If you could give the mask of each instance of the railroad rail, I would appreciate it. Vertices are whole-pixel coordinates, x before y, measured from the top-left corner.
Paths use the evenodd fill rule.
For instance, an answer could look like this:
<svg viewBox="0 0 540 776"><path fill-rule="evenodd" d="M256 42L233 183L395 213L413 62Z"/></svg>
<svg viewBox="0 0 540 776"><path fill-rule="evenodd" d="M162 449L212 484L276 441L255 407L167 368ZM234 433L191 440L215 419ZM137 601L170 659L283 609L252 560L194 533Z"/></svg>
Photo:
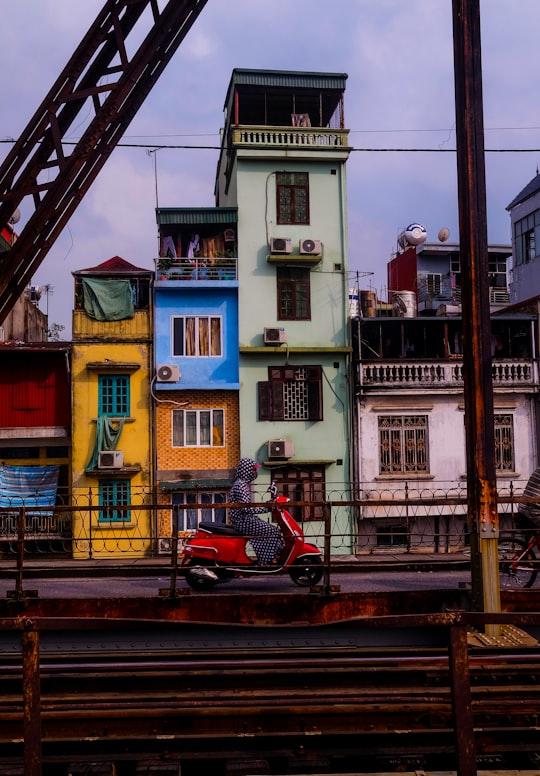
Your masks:
<svg viewBox="0 0 540 776"><path fill-rule="evenodd" d="M485 615L466 611L426 615L359 618L323 625L259 626L129 620L7 617L0 620L0 764L23 765L26 776L36 773L164 773L153 769L171 767L183 776L211 772L215 774L364 773L429 770L471 776L481 770L532 770L540 764L539 712L540 708L540 655L536 638L540 633L540 613ZM483 636L487 620L501 629L501 640ZM91 770L91 763L98 763L101 770Z"/></svg>

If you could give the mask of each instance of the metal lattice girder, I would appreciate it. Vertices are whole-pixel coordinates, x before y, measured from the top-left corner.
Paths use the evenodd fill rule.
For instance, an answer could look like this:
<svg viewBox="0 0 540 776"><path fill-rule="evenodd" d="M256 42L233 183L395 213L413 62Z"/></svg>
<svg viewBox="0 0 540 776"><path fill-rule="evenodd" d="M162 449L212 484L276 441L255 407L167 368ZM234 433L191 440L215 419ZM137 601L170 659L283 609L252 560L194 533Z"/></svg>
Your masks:
<svg viewBox="0 0 540 776"><path fill-rule="evenodd" d="M0 254L0 323L4 320L84 196L185 36L206 4L207 0L168 0L160 10L159 0L108 0L39 108L0 167L0 226L4 226L22 201L29 196L33 199L34 211L9 251ZM83 117L86 128L76 144L68 146L66 138L78 117ZM134 54L128 54L129 34L137 34Z"/></svg>

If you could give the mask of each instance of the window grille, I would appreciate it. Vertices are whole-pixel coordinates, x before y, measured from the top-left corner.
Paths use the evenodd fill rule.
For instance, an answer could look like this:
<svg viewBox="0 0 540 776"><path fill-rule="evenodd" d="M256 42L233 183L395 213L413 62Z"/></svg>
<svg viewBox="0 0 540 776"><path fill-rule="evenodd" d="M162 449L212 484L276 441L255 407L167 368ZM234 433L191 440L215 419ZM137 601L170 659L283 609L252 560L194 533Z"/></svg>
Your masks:
<svg viewBox="0 0 540 776"><path fill-rule="evenodd" d="M413 416L380 416L378 421L379 433L379 470L381 474L398 473L429 473L428 454L428 421L427 416L415 415Z"/></svg>

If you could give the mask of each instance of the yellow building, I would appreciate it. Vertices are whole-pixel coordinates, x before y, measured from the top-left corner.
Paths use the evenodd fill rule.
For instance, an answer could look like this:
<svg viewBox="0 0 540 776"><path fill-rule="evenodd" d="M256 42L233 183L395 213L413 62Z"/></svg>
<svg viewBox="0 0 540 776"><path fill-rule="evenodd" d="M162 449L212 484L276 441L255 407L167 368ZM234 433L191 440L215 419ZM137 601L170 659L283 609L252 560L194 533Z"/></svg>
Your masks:
<svg viewBox="0 0 540 776"><path fill-rule="evenodd" d="M151 552L153 531L152 418L151 383L153 369L152 338L151 271L138 268L119 257L114 257L96 267L75 272L75 308L73 314L72 387L72 467L73 505L78 508L73 517L73 557L86 558L141 557Z"/></svg>

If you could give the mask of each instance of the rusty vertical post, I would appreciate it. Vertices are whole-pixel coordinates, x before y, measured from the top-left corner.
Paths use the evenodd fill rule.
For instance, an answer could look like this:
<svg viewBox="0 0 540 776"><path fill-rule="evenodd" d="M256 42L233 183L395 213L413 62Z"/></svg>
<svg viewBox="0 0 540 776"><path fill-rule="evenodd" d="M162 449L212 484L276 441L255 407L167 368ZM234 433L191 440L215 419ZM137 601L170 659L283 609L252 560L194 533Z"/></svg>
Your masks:
<svg viewBox="0 0 540 776"><path fill-rule="evenodd" d="M331 555L331 502L325 502L323 507L324 523L324 546L323 587L323 591L326 595L330 593L330 577Z"/></svg>
<svg viewBox="0 0 540 776"><path fill-rule="evenodd" d="M468 510L472 557L472 583L473 607L480 611L500 611L500 592L497 551L498 541L498 522L496 490L490 312L489 308L487 230L481 60L479 0L453 0L453 22L458 191L464 342L464 383Z"/></svg>
<svg viewBox="0 0 540 776"><path fill-rule="evenodd" d="M172 505L172 526L171 549L171 566L170 589L169 594L171 598L175 598L177 593L178 565L178 547L179 511L179 505Z"/></svg>
<svg viewBox="0 0 540 776"><path fill-rule="evenodd" d="M41 746L41 717L40 684L39 639L39 633L31 622L25 622L22 634L23 690L23 726L24 748L24 770L25 776L41 776L42 769Z"/></svg>
<svg viewBox="0 0 540 776"><path fill-rule="evenodd" d="M26 515L24 506L18 510L17 543L17 571L15 587L15 597L18 601L24 597L23 581L24 567L25 537L25 531Z"/></svg>
<svg viewBox="0 0 540 776"><path fill-rule="evenodd" d="M457 776L476 776L477 772L476 763L476 746L475 742L470 681L470 671L468 655L467 634L466 626L459 625L449 627L449 667L450 671L452 704L456 742L457 766Z"/></svg>

